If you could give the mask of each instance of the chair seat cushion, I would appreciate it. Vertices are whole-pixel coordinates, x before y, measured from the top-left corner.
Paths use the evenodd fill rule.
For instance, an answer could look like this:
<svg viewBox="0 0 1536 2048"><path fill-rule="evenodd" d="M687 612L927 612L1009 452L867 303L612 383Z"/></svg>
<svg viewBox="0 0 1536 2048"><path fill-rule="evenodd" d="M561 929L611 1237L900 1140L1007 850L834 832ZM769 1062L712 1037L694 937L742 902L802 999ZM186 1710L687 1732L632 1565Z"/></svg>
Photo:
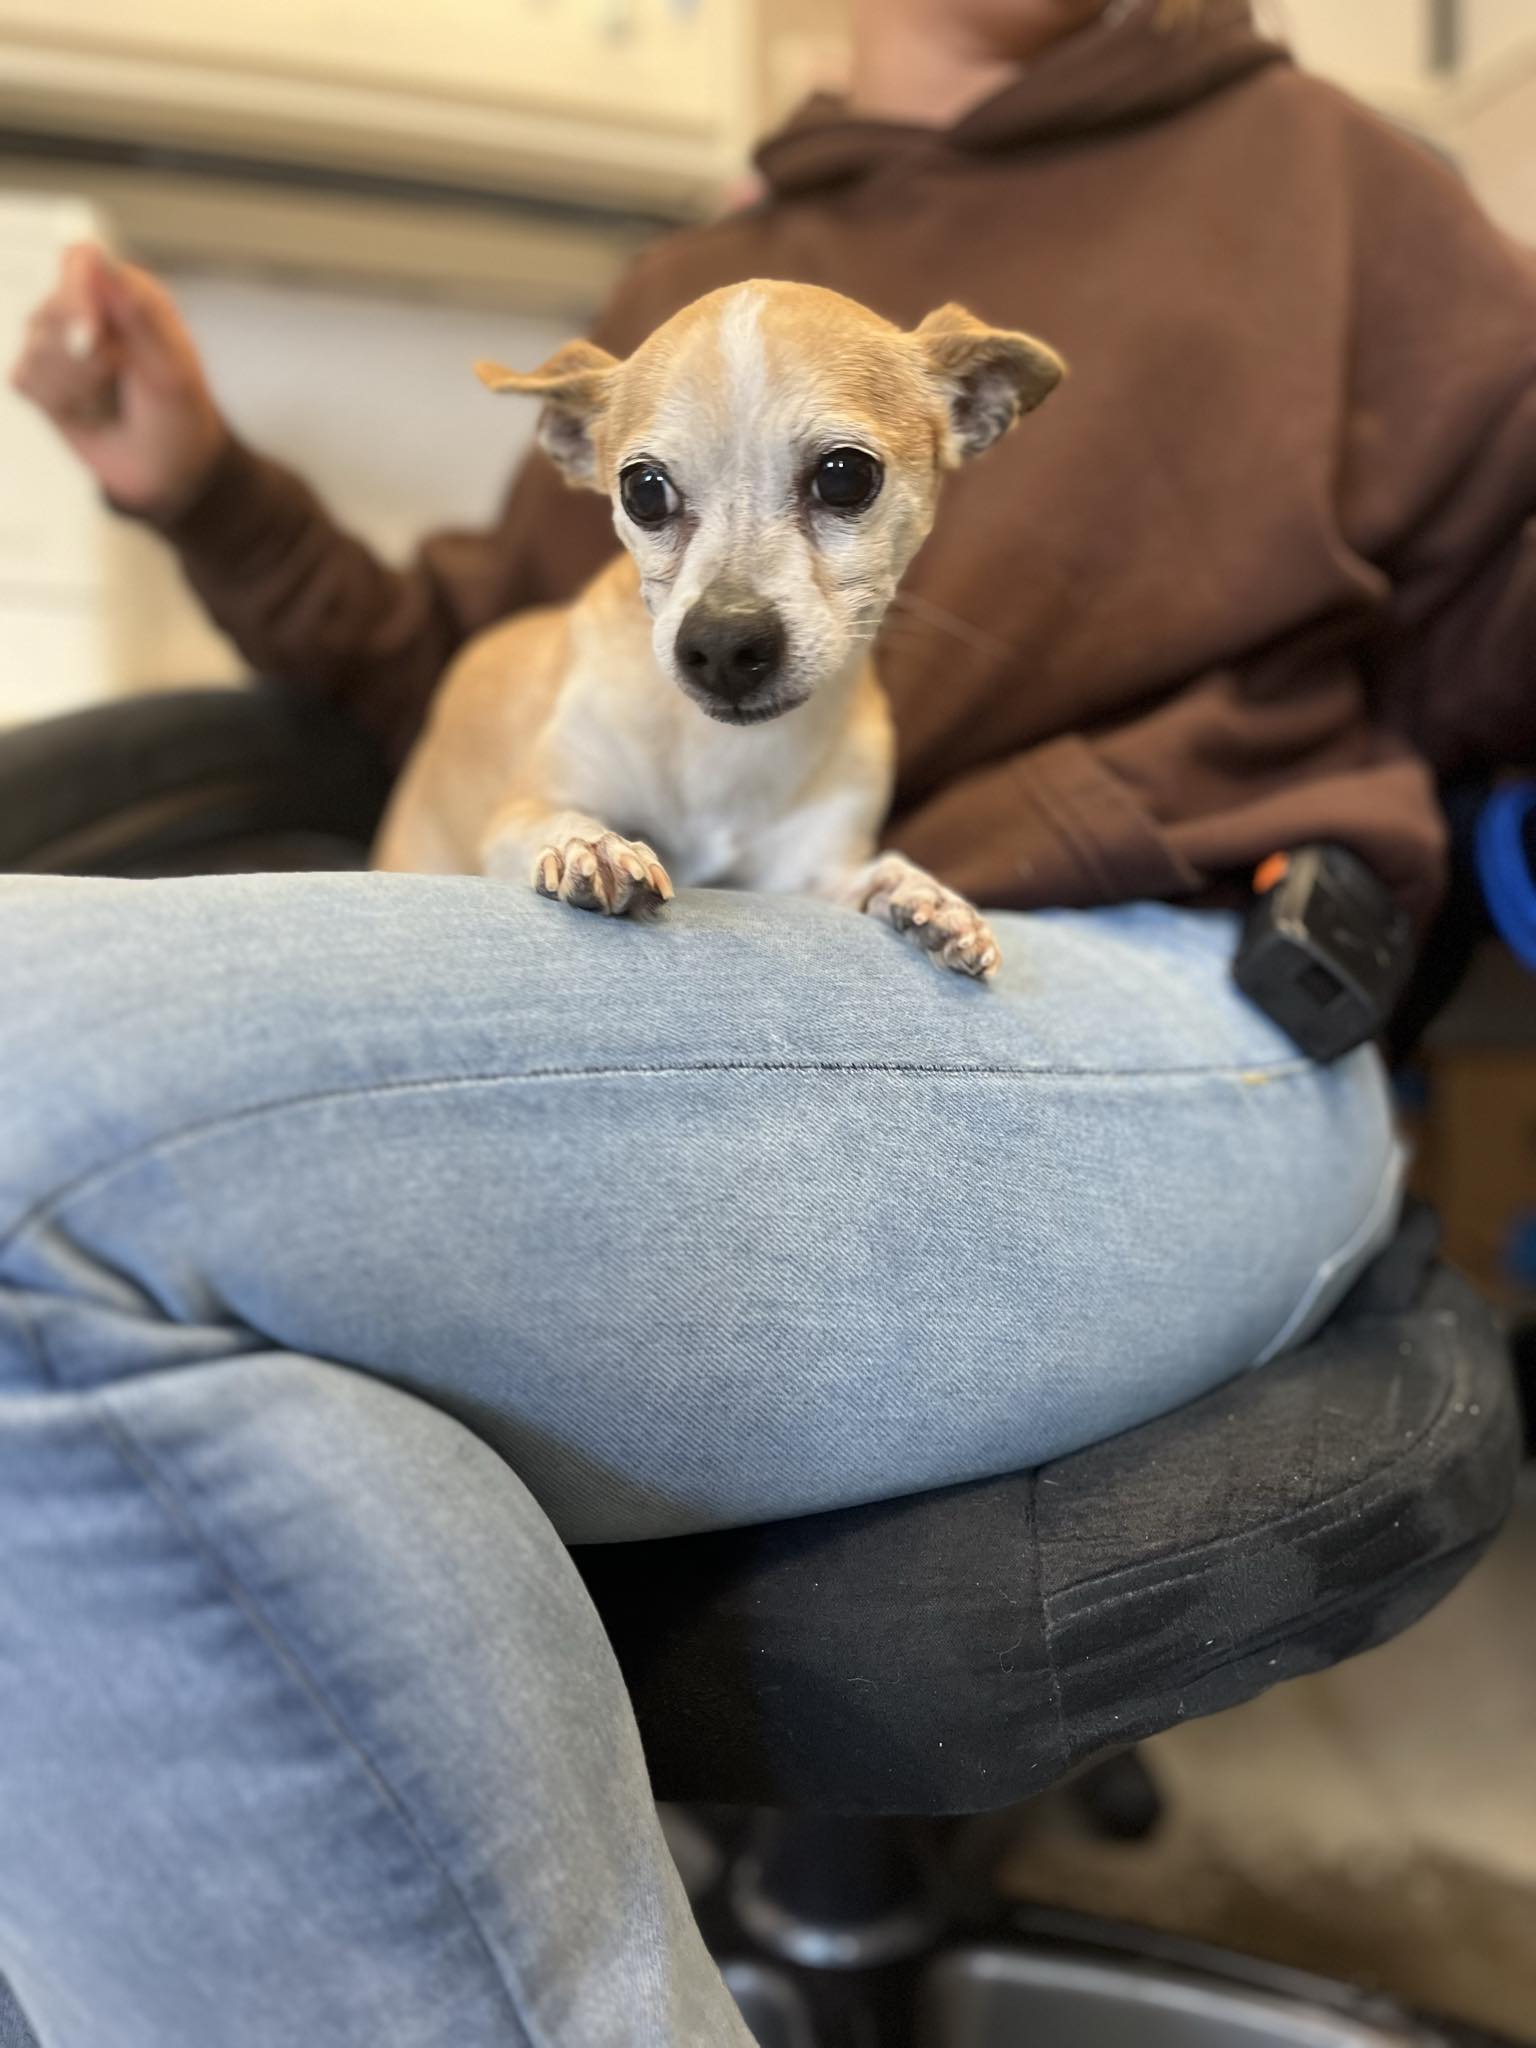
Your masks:
<svg viewBox="0 0 1536 2048"><path fill-rule="evenodd" d="M1489 1543L1508 1511L1519 1457L1515 1402L1505 1345L1485 1306L1467 1284L1433 1260L1433 1220L1419 1210L1317 1341L1170 1416L1035 1471L790 1522L649 1543L588 1547L575 1553L611 1634L634 1700L659 1797L869 1813L957 1814L1010 1804L1041 1790L1092 1755L1246 1700L1280 1680L1321 1668L1393 1636L1439 1600Z"/></svg>

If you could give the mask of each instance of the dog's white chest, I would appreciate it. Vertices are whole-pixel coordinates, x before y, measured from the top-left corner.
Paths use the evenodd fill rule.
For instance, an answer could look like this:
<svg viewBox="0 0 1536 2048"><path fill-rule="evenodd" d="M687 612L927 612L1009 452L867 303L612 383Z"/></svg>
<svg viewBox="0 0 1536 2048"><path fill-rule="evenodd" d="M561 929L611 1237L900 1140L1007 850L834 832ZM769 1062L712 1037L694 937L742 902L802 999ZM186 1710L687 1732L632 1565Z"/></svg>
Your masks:
<svg viewBox="0 0 1536 2048"><path fill-rule="evenodd" d="M573 690L562 707L551 750L556 779L565 802L656 848L678 886L744 885L765 833L794 809L804 777L804 764L781 744L780 735L751 730L736 732L707 723L696 709L662 691L619 709L608 703L606 716L596 716L591 701Z"/></svg>
<svg viewBox="0 0 1536 2048"><path fill-rule="evenodd" d="M889 718L871 671L860 669L866 688L854 694L855 677L839 676L806 702L772 721L736 727L710 717L656 666L643 616L631 642L615 649L614 634L575 634L574 656L530 767L535 785L552 808L568 809L655 849L676 886L745 888L773 892L805 890L827 871L867 859L889 799L892 758Z"/></svg>
<svg viewBox="0 0 1536 2048"><path fill-rule="evenodd" d="M664 859L679 886L723 886L742 880L747 851L742 834L721 821L694 818L669 820L666 826L656 825L657 840L665 844Z"/></svg>
<svg viewBox="0 0 1536 2048"><path fill-rule="evenodd" d="M740 881L751 850L773 810L761 788L745 788L733 778L715 775L701 786L677 760L644 758L609 745L591 750L565 778L576 807L610 821L627 836L646 840L657 850L677 886L721 886Z"/></svg>

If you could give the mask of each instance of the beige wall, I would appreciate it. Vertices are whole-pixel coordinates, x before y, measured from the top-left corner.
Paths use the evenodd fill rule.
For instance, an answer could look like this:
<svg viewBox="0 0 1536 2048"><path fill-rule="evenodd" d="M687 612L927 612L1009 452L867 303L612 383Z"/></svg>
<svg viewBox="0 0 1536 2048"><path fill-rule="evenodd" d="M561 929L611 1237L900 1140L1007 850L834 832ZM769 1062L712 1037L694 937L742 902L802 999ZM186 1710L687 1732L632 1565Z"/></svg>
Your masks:
<svg viewBox="0 0 1536 2048"><path fill-rule="evenodd" d="M1301 60L1312 68L1360 90L1388 90L1410 88L1422 78L1425 66L1425 7L1422 0L1266 0L1260 0L1265 19L1292 44Z"/></svg>
<svg viewBox="0 0 1536 2048"><path fill-rule="evenodd" d="M1536 37L1536 0L1463 0L1468 55L1474 63L1498 56L1522 43Z"/></svg>
<svg viewBox="0 0 1536 2048"><path fill-rule="evenodd" d="M1428 0L1256 0L1258 12L1276 31L1291 41L1303 63L1357 90L1396 96L1415 91L1428 82ZM1490 65L1536 40L1536 0L1461 0L1462 63L1469 72Z"/></svg>

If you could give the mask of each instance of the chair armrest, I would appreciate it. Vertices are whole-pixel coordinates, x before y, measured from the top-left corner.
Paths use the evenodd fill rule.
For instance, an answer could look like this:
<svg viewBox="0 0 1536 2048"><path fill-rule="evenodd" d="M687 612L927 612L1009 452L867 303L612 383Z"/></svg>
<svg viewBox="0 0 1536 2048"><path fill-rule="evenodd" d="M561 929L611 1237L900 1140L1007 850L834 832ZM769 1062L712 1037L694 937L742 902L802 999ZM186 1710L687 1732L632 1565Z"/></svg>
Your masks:
<svg viewBox="0 0 1536 2048"><path fill-rule="evenodd" d="M0 733L0 870L113 875L182 871L202 865L260 865L244 856L262 843L318 837L356 860L373 836L389 785L388 769L369 741L330 707L273 684L248 689L180 690L119 699L84 711Z"/></svg>

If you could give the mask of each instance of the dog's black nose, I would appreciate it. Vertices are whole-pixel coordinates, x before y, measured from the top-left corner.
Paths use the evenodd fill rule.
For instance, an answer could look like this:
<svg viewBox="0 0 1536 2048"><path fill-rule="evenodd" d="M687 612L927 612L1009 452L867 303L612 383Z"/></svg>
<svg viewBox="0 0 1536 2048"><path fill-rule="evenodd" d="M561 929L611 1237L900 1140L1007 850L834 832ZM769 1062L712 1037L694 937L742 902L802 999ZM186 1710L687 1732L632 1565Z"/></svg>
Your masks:
<svg viewBox="0 0 1536 2048"><path fill-rule="evenodd" d="M736 704L772 681L783 663L787 636L778 610L750 591L717 587L707 590L686 613L675 639L677 667L688 682L729 704Z"/></svg>

